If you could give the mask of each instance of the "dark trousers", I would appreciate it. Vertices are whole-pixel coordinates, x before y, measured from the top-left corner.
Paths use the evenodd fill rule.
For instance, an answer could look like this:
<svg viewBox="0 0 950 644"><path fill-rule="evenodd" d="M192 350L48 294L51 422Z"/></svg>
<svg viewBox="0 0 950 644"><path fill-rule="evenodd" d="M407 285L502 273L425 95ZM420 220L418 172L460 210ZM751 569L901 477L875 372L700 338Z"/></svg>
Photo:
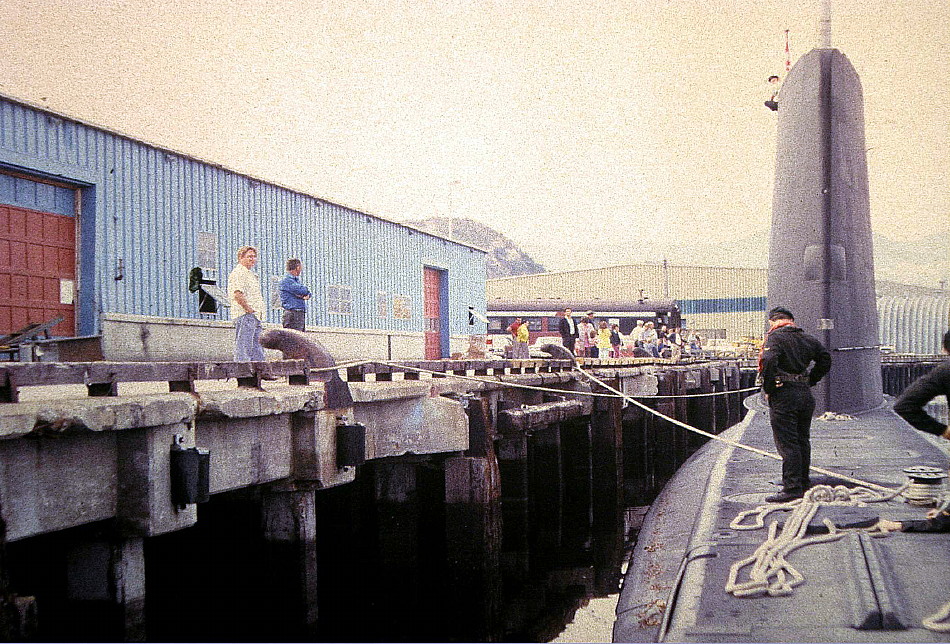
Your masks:
<svg viewBox="0 0 950 644"><path fill-rule="evenodd" d="M575 350L575 346L576 338L572 336L562 336L562 342L563 346L573 353Z"/></svg>
<svg viewBox="0 0 950 644"><path fill-rule="evenodd" d="M282 327L301 331L301 332L305 331L305 321L306 315L305 311L299 310L289 310L285 309L283 314L282 323Z"/></svg>
<svg viewBox="0 0 950 644"><path fill-rule="evenodd" d="M782 459L782 473L783 491L804 491L809 486L809 470L811 458L810 429L815 402L807 383L785 383L769 396L770 421L777 450Z"/></svg>

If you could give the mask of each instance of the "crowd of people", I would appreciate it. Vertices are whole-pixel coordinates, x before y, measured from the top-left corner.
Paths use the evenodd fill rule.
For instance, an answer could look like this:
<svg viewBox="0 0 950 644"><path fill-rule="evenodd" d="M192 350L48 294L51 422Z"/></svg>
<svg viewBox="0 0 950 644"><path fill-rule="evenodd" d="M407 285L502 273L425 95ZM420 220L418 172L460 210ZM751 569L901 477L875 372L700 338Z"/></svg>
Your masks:
<svg viewBox="0 0 950 644"><path fill-rule="evenodd" d="M596 318L593 311L587 311L582 318L576 321L570 308L564 310L559 323L559 332L564 346L577 356L595 358L650 357L679 359L682 355L697 354L702 351L702 339L695 331L661 325L658 329L653 321L638 320L630 333L625 335L620 332L619 324ZM525 359L529 357L529 335L527 323L518 316L506 329L512 339L512 359Z"/></svg>

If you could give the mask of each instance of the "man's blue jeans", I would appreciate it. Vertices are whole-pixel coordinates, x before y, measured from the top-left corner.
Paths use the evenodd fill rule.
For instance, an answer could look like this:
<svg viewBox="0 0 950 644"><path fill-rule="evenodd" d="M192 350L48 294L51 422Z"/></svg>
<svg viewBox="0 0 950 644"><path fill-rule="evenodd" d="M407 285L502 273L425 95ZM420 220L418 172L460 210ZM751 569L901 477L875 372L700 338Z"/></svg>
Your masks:
<svg viewBox="0 0 950 644"><path fill-rule="evenodd" d="M262 328L261 322L254 314L246 313L235 320L236 334L234 361L265 361L263 349L259 341Z"/></svg>

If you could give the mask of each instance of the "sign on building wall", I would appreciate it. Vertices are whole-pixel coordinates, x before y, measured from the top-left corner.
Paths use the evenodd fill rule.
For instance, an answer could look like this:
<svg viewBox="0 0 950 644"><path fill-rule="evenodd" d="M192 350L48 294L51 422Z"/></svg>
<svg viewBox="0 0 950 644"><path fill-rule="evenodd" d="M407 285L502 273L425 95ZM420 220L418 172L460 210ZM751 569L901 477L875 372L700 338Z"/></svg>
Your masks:
<svg viewBox="0 0 950 644"><path fill-rule="evenodd" d="M199 231L197 234L197 263L199 267L204 268L216 269L217 245L217 237L212 233Z"/></svg>

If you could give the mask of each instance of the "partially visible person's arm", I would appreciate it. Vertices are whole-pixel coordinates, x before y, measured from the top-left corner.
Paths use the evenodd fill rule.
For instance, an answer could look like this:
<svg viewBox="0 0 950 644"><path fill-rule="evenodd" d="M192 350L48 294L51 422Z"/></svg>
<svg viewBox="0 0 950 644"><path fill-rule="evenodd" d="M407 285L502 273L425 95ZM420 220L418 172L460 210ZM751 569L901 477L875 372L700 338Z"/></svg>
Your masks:
<svg viewBox="0 0 950 644"><path fill-rule="evenodd" d="M936 435L944 435L948 433L947 427L938 422L931 416L924 411L924 406L937 396L950 392L950 361L946 361L935 368L929 373L919 378L906 388L894 405L894 411L915 428L921 431Z"/></svg>

